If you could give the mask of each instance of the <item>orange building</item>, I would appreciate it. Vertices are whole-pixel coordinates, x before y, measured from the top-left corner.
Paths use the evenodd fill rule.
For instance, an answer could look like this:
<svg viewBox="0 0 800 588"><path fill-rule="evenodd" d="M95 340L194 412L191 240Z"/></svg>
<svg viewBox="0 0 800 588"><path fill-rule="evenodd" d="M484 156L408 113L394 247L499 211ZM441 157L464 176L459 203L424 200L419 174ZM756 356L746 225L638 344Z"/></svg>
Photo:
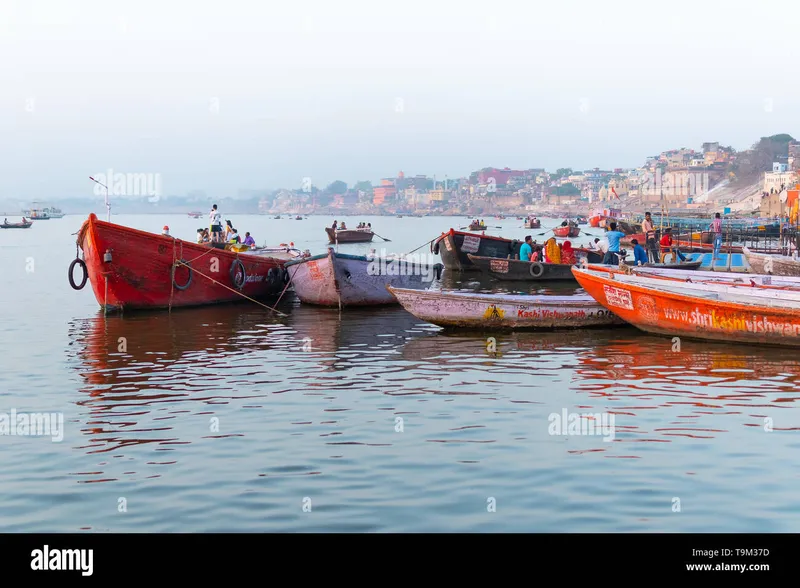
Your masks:
<svg viewBox="0 0 800 588"><path fill-rule="evenodd" d="M397 192L394 181L393 179L381 179L381 185L373 188L373 205L379 205L384 204L386 200L390 200L396 197Z"/></svg>

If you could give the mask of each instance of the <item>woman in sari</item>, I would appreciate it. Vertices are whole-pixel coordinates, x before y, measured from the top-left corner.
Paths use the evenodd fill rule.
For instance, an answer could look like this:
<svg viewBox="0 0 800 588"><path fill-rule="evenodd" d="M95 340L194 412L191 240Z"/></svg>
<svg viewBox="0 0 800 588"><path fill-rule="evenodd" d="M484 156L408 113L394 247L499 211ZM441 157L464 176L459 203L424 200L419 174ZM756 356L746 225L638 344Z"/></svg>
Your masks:
<svg viewBox="0 0 800 588"><path fill-rule="evenodd" d="M572 248L570 240L563 243L561 254L561 263L566 264L575 265L577 262L577 260L574 249Z"/></svg>
<svg viewBox="0 0 800 588"><path fill-rule="evenodd" d="M545 244L544 250L545 252L545 263L561 263L561 251L555 238L551 237Z"/></svg>

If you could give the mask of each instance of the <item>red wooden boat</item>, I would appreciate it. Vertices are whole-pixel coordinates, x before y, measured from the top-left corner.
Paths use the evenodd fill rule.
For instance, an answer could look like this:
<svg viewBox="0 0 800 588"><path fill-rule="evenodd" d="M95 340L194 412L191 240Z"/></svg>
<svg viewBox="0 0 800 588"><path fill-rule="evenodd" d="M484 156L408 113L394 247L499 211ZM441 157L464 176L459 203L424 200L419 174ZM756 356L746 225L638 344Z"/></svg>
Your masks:
<svg viewBox="0 0 800 588"><path fill-rule="evenodd" d="M551 229L556 237L568 238L575 238L579 236L580 232L580 228L577 226L562 226Z"/></svg>
<svg viewBox="0 0 800 588"><path fill-rule="evenodd" d="M594 215L588 219L590 227L595 228L599 228L600 226L600 222L603 217L600 215Z"/></svg>
<svg viewBox="0 0 800 588"><path fill-rule="evenodd" d="M295 256L287 251L285 258L231 251L134 229L98 219L95 214L91 214L79 230L76 243L83 253L83 259L77 257L69 267L70 285L77 290L83 289L88 278L98 302L105 311L114 311L196 306L244 300L243 295L253 299L283 292L288 278L283 264ZM73 275L76 264L84 270L82 280L76 285Z"/></svg>

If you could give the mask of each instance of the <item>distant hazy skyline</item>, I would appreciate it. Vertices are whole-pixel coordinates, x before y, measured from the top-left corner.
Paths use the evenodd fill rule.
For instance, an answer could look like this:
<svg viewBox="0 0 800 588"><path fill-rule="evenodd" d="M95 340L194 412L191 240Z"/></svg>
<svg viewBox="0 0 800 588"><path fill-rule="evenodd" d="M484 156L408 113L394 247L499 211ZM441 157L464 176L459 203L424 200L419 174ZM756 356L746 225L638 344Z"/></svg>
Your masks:
<svg viewBox="0 0 800 588"><path fill-rule="evenodd" d="M457 177L486 166L590 169L639 166L645 157L669 148L699 148L704 141L717 141L744 150L760 137L782 132L797 136L800 117L797 40L798 4L786 2L567 2L371 2L341 1L243 2L2 0L0 12L0 198L51 199L94 195L89 175L107 172L159 174L164 195L203 190L213 197L234 196L239 189L299 188L305 176L320 188L337 179L352 183L405 173Z"/></svg>

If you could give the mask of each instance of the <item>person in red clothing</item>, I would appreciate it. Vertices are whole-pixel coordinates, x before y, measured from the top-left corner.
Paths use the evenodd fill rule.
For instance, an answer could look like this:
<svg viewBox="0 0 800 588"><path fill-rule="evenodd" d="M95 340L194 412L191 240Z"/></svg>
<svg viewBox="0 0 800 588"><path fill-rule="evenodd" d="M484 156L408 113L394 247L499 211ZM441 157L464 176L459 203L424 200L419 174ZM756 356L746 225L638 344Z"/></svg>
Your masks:
<svg viewBox="0 0 800 588"><path fill-rule="evenodd" d="M666 228L664 234L661 239L660 243L662 250L672 251L674 256L678 258L681 262L685 262L686 258L673 243L671 232L671 228Z"/></svg>

